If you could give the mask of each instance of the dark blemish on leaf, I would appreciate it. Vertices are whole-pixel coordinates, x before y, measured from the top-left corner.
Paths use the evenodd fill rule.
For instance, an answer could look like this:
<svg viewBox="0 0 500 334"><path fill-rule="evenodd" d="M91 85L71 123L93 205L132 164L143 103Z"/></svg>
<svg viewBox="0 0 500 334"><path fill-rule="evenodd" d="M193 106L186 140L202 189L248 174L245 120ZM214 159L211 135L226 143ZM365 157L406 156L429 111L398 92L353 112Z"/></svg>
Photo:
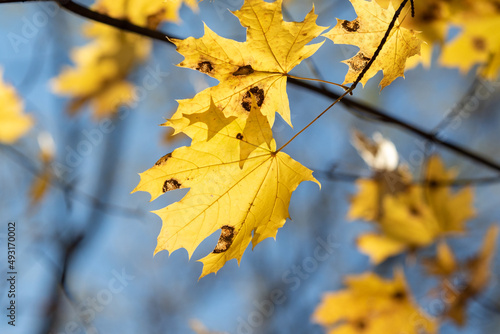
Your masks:
<svg viewBox="0 0 500 334"><path fill-rule="evenodd" d="M247 66L242 66L238 68L238 70L233 73L233 76L241 76L248 75L254 73L254 71L251 65L245 65Z"/></svg>
<svg viewBox="0 0 500 334"><path fill-rule="evenodd" d="M211 63L212 62L206 61L202 62L199 62L198 65L197 70L203 73L208 73L212 71L213 69L213 67Z"/></svg>
<svg viewBox="0 0 500 334"><path fill-rule="evenodd" d="M442 13L443 11L440 5L436 3L433 3L426 6L421 13L420 17L422 22L427 23L431 23L440 19L444 17Z"/></svg>
<svg viewBox="0 0 500 334"><path fill-rule="evenodd" d="M359 29L360 25L358 19L356 19L352 21L344 20L342 24L343 29L349 32L355 32Z"/></svg>
<svg viewBox="0 0 500 334"><path fill-rule="evenodd" d="M173 190L178 189L182 186L181 185L177 180L173 179L169 179L165 181L162 189L164 193Z"/></svg>
<svg viewBox="0 0 500 334"><path fill-rule="evenodd" d="M411 216L415 217L419 217L421 214L420 210L416 207L412 206L409 208L409 212Z"/></svg>
<svg viewBox="0 0 500 334"><path fill-rule="evenodd" d="M438 183L436 180L431 180L428 182L428 186L431 188L437 188L439 184Z"/></svg>
<svg viewBox="0 0 500 334"><path fill-rule="evenodd" d="M405 299L406 297L406 295L404 291L398 290L394 292L391 297L396 300L401 301Z"/></svg>
<svg viewBox="0 0 500 334"><path fill-rule="evenodd" d="M355 320L354 327L355 327L360 330L362 330L366 329L367 325L365 321L366 320L361 319L356 321Z"/></svg>
<svg viewBox="0 0 500 334"><path fill-rule="evenodd" d="M254 87L249 90L246 93L243 98L241 106L247 111L250 112L251 108L252 99L251 97L252 93L255 96L257 103L258 106L261 107L264 101L264 90L259 88L260 87Z"/></svg>
<svg viewBox="0 0 500 334"><path fill-rule="evenodd" d="M172 157L172 153L169 153L165 155L158 160L155 164L155 166L160 166L166 163L168 159Z"/></svg>
<svg viewBox="0 0 500 334"><path fill-rule="evenodd" d="M371 59L370 57L366 57L362 52L359 52L359 53L349 60L347 62L354 71L357 72L362 71L367 64L370 60Z"/></svg>
<svg viewBox="0 0 500 334"><path fill-rule="evenodd" d="M242 140L243 139L243 135L240 133L239 132L236 136L236 137L238 140Z"/></svg>
<svg viewBox="0 0 500 334"><path fill-rule="evenodd" d="M482 51L486 50L486 42L484 38L478 37L474 37L472 40L472 44L474 48L478 51Z"/></svg>
<svg viewBox="0 0 500 334"><path fill-rule="evenodd" d="M225 225L221 227L221 234L220 236L217 244L213 251L213 253L221 253L227 251L228 249L231 245L234 239L235 235L234 227L227 225Z"/></svg>

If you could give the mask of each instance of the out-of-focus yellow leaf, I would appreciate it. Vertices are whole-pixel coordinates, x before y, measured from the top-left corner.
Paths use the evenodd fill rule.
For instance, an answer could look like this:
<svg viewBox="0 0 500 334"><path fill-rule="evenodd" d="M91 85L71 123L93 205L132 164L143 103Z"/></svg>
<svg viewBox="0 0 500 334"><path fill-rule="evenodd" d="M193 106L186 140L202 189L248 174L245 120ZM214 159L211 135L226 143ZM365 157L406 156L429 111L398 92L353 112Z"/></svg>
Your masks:
<svg viewBox="0 0 500 334"><path fill-rule="evenodd" d="M436 333L436 323L434 319L423 313L413 301L403 275L402 271L397 271L393 280L386 280L372 273L348 277L345 282L346 289L336 292L331 292L324 295L321 303L316 309L312 317L313 321L327 328L329 334L340 333L391 334Z"/></svg>
<svg viewBox="0 0 500 334"><path fill-rule="evenodd" d="M330 31L323 35L337 44L348 44L357 46L361 50L353 57L343 62L350 66L343 84L354 82L373 56L384 36L395 13L391 2L385 10L376 1L350 0L358 16L354 21L337 20L337 25ZM403 76L406 62L409 57L419 54L422 41L416 37L415 32L402 27L398 20L388 36L387 41L374 62L361 80L363 85L382 69L384 76L380 84L382 89L398 77Z"/></svg>
<svg viewBox="0 0 500 334"><path fill-rule="evenodd" d="M450 187L444 186L442 183L451 182L456 178L457 172L451 168L448 172L439 156L434 155L429 158L425 178L427 182L424 188L424 193L425 199L431 208L440 226L440 230L447 232L465 232L465 222L474 217L475 213L473 205L473 192L472 188L468 186L455 193L451 191Z"/></svg>
<svg viewBox="0 0 500 334"><path fill-rule="evenodd" d="M475 64L486 64L491 63L486 73L487 77L491 79L497 79L500 68L495 60L491 60L497 57L500 49L500 34L491 32L496 30L500 24L500 14L490 17L486 17L466 25L460 35L452 41L445 45L440 60L442 65L447 66L458 67L464 73L470 70Z"/></svg>
<svg viewBox="0 0 500 334"><path fill-rule="evenodd" d="M315 181L311 171L281 152L275 153L276 146L267 117L262 114L256 100L252 98L252 107L247 121L239 118L227 124L207 141L199 141L188 147L181 147L158 161L155 166L141 174L141 181L134 191L148 191L154 199L168 191L183 188L192 188L181 201L154 212L162 218L163 223L155 253L165 249L171 252L185 247L190 257L201 242L217 230L221 230L220 238L212 253L200 260L204 265L201 277L211 273L216 273L227 261L236 258L239 262L250 241L255 246L266 238L275 237L278 229L283 226L288 215L288 206L292 193L302 181ZM191 127L208 131L212 122L210 113L199 113ZM241 142L254 147L251 152L245 149ZM241 153L248 156L242 160Z"/></svg>
<svg viewBox="0 0 500 334"><path fill-rule="evenodd" d="M376 221L382 216L383 210L383 199L388 195L395 195L402 192L407 191L411 183L411 175L402 167L397 170L389 172L376 172L372 179L359 179L355 182L358 188L358 193L351 198L351 204L347 215L349 220L362 219L368 221Z"/></svg>
<svg viewBox="0 0 500 334"><path fill-rule="evenodd" d="M0 142L6 144L12 144L27 133L33 127L33 121L32 117L24 113L22 101L14 88L3 81L3 72L0 68Z"/></svg>
<svg viewBox="0 0 500 334"><path fill-rule="evenodd" d="M361 252L369 255L371 260L373 264L378 264L382 262L386 259L401 253L405 251L408 247L406 243L390 237L386 236L382 234L372 233L367 233L360 236L357 240L357 245Z"/></svg>
<svg viewBox="0 0 500 334"><path fill-rule="evenodd" d="M68 108L69 113L75 113L85 105L90 104L97 118L108 117L117 111L120 106L133 104L135 96L134 85L127 80L130 73L149 56L152 44L149 39L136 34L128 33L100 23L92 23L85 27L84 34L93 40L88 44L72 52L73 67L65 67L59 75L51 84L55 93L71 97L71 102ZM93 6L95 10L115 18L128 20L134 24L154 29L163 21L178 21L178 10L183 2L182 0L157 1L141 0L99 0ZM186 1L192 8L196 8L197 4L195 0Z"/></svg>
<svg viewBox="0 0 500 334"><path fill-rule="evenodd" d="M119 106L133 102L134 94L134 86L127 79L128 75L138 63L146 58L150 50L150 42L142 37L132 34L123 32L114 28L98 23L92 23L86 27L85 34L89 37L94 38L92 42L71 52L75 67L66 67L52 83L54 92L58 94L70 96L72 100L68 108L70 113L75 113L85 105L89 103L94 111L94 115L98 118L106 117L114 113Z"/></svg>
<svg viewBox="0 0 500 334"><path fill-rule="evenodd" d="M426 169L425 185L412 184L408 181L410 177L396 179L398 183L383 183L378 173L372 180L358 180L359 191L352 199L348 215L350 219L362 219L376 222L378 232L359 237L358 244L360 250L371 258L372 262L378 264L390 256L395 255L405 250L411 250L431 245L440 237L454 233L460 233L465 231L465 223L474 216L472 188L467 187L457 192L453 193L446 184L455 180L456 172L446 170L444 165L438 156L431 156ZM394 189L387 189L391 184ZM398 189L393 187L399 185ZM380 175L390 175L385 173Z"/></svg>
<svg viewBox="0 0 500 334"><path fill-rule="evenodd" d="M481 64L480 74L491 80L497 79L500 72L500 62L498 59L500 51L500 36L497 32L500 23L499 2L496 0L479 0L475 1L451 1L453 14L452 19L454 24L459 26L463 30L450 42L445 44L440 60L441 64L445 66L458 67L462 73L469 71L475 64Z"/></svg>

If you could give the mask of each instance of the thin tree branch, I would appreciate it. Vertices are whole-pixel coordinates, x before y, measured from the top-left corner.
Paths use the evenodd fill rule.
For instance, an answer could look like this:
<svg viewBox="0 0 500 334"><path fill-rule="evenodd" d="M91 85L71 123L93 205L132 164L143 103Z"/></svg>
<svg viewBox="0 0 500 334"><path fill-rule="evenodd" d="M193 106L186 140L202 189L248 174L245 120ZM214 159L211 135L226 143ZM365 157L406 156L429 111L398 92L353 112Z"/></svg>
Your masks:
<svg viewBox="0 0 500 334"><path fill-rule="evenodd" d="M368 115L379 117L383 122L394 124L428 141L433 142L482 165L500 172L500 164L490 160L468 149L447 141L439 139L437 135L410 124L403 120L390 116L386 113L368 105L345 96L340 102L347 106L355 108L363 112ZM115 19L108 16L91 10L72 1L60 0L43 0L46 1L54 1L69 11L93 20L121 29L165 42L174 45L168 38L177 38L172 36L168 36L162 32L138 26L124 20ZM336 99L342 95L333 92L327 89L321 88L309 83L294 79L288 77L288 80L291 84L317 93L329 98ZM29 2L33 2L37 0L0 0L0 3Z"/></svg>

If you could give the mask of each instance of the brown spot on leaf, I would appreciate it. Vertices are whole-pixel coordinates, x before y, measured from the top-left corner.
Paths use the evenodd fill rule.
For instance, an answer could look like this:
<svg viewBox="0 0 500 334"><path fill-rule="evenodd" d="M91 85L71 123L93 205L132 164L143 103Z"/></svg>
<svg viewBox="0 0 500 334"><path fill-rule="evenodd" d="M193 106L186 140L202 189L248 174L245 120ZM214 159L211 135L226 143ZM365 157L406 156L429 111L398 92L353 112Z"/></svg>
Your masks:
<svg viewBox="0 0 500 334"><path fill-rule="evenodd" d="M359 29L360 25L358 19L356 19L352 21L344 20L342 24L343 29L348 32L355 32Z"/></svg>
<svg viewBox="0 0 500 334"><path fill-rule="evenodd" d="M160 166L166 163L169 158L172 157L172 153L169 153L165 155L158 160L155 164L155 166Z"/></svg>
<svg viewBox="0 0 500 334"><path fill-rule="evenodd" d="M213 70L213 66L212 66L211 62L208 61L198 62L198 66L196 69L201 72L204 73L208 73L212 71Z"/></svg>
<svg viewBox="0 0 500 334"><path fill-rule="evenodd" d="M249 90L248 90L244 96L241 104L244 109L249 112L251 109L252 97L251 99L252 93L255 97L257 102L257 104L259 107L263 105L264 99L264 90L256 86L257 87L253 87Z"/></svg>
<svg viewBox="0 0 500 334"><path fill-rule="evenodd" d="M436 3L432 3L424 7L420 15L420 20L428 24L438 20L442 17L442 10L440 5Z"/></svg>
<svg viewBox="0 0 500 334"><path fill-rule="evenodd" d="M234 230L235 230L233 226L225 225L221 227L221 234L220 236L217 244L213 251L213 253L221 253L227 251L228 249L231 245L233 241L236 234Z"/></svg>
<svg viewBox="0 0 500 334"><path fill-rule="evenodd" d="M242 66L238 68L238 70L233 73L233 76L241 76L248 75L254 73L254 71L251 65L245 65L247 66Z"/></svg>
<svg viewBox="0 0 500 334"><path fill-rule="evenodd" d="M363 319L359 319L354 322L354 327L359 330L363 330L366 329L367 325L366 321Z"/></svg>
<svg viewBox="0 0 500 334"><path fill-rule="evenodd" d="M370 57L366 57L362 52L360 52L357 54L352 58L347 61L347 62L352 69L356 72L362 71L367 64L370 60L371 59Z"/></svg>
<svg viewBox="0 0 500 334"><path fill-rule="evenodd" d="M179 189L181 186L181 184L176 180L172 178L165 181L162 189L164 193L172 190Z"/></svg>
<svg viewBox="0 0 500 334"><path fill-rule="evenodd" d="M428 185L430 188L434 188L433 189L438 187L439 186L439 182L438 184L437 180L430 180L428 181Z"/></svg>
<svg viewBox="0 0 500 334"><path fill-rule="evenodd" d="M241 140L243 139L243 135L240 133L239 132L236 136L236 139Z"/></svg>
<svg viewBox="0 0 500 334"><path fill-rule="evenodd" d="M419 217L421 214L420 210L418 210L420 209L414 206L410 206L409 211L410 215L414 217Z"/></svg>
<svg viewBox="0 0 500 334"><path fill-rule="evenodd" d="M396 300L401 301L403 301L406 297L406 293L404 291L398 290L394 292L391 297Z"/></svg>
<svg viewBox="0 0 500 334"><path fill-rule="evenodd" d="M472 44L474 48L478 51L482 51L486 50L487 47L485 39L481 37L474 37L472 40Z"/></svg>

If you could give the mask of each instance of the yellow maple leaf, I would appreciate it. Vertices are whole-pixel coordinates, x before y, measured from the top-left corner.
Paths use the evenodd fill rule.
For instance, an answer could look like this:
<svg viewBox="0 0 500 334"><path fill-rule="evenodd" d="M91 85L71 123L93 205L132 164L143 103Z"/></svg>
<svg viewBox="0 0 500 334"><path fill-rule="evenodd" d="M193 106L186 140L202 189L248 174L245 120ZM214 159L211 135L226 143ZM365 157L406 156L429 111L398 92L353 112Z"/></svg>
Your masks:
<svg viewBox="0 0 500 334"><path fill-rule="evenodd" d="M327 328L329 333L339 333L352 334L357 333L372 334L431 333L436 333L436 321L423 313L413 301L402 271L396 271L394 280L386 280L373 273L367 273L362 275L349 277L345 280L346 290L324 294L322 301L313 314L313 321Z"/></svg>
<svg viewBox="0 0 500 334"><path fill-rule="evenodd" d="M239 261L251 240L254 246L266 238L275 237L278 229L283 226L288 215L288 206L292 193L302 181L316 181L312 176L312 172L282 152L275 153L276 145L267 119L261 112L254 98L248 121L237 118L216 133L207 141L200 141L188 147L181 147L159 160L155 166L141 174L141 181L134 191L146 191L150 193L153 200L167 191L182 188L192 188L182 200L155 212L162 218L163 223L155 253L165 249L171 252L185 247L190 257L199 244L210 235L220 229L221 233L219 240L212 253L200 260L204 265L201 277L213 272L215 273L228 261L235 258ZM206 129L206 124L210 124L210 113L198 113L198 121L190 126ZM252 151L244 150L248 156L241 165L241 142L253 147Z"/></svg>
<svg viewBox="0 0 500 334"><path fill-rule="evenodd" d="M357 181L361 189L352 200L348 215L349 219L362 219L376 222L379 232L361 235L357 242L361 251L369 256L373 263L377 264L389 257L405 251L428 246L438 238L453 233L460 233L465 231L465 223L475 215L472 190L469 186L456 193L451 192L448 186L441 184L455 180L456 172L452 170L447 171L438 156L431 156L426 169L426 185L410 184L410 178L391 178L399 182L388 182L380 175L390 175L386 173L376 174L374 179L370 180L361 179ZM392 186L392 190L387 187Z"/></svg>
<svg viewBox="0 0 500 334"><path fill-rule="evenodd" d="M211 99L213 99L217 107L221 109L226 116L234 116L246 118L250 110L252 95L256 97L259 106L271 125L273 125L276 111L291 125L288 97L286 91L287 74L304 59L309 57L323 44L305 45L326 29L315 24L317 16L312 9L302 22L284 22L282 16L282 0L269 3L262 0L246 0L241 9L233 13L247 29L247 41L243 43L221 37L205 26L205 35L199 39L191 37L184 40L173 39L178 51L186 58L178 66L194 69L211 76L220 81L218 85L204 90L191 99L180 100L178 109L171 119L180 121L165 124L194 137L185 115L203 112L209 108Z"/></svg>
<svg viewBox="0 0 500 334"><path fill-rule="evenodd" d="M33 127L33 120L31 116L24 114L22 101L13 87L3 81L3 72L0 68L0 143L7 144L12 144L27 133Z"/></svg>
<svg viewBox="0 0 500 334"><path fill-rule="evenodd" d="M343 84L354 82L373 56L384 36L395 13L391 2L386 10L375 1L355 0L350 0L358 16L355 20L351 21L337 19L337 26L323 35L337 44L348 44L357 46L361 50L353 57L343 62L350 66ZM361 81L363 85L379 71L383 70L384 76L380 84L382 89L398 77L403 76L406 62L409 57L419 54L420 50L421 40L417 38L415 32L402 27L398 20L389 35L386 42L377 58L364 76Z"/></svg>

